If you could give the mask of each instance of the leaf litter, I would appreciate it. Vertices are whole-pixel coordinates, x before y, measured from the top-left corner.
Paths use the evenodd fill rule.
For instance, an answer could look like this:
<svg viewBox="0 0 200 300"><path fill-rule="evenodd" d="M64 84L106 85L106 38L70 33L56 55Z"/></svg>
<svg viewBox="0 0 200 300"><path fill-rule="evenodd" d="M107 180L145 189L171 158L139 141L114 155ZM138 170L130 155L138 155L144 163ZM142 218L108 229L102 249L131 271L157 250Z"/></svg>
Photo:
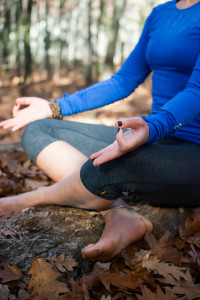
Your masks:
<svg viewBox="0 0 200 300"><path fill-rule="evenodd" d="M59 299L80 300L88 300L92 299L101 300L113 300L117 299L136 300L195 300L200 299L200 208L192 209L190 215L185 221L185 228L180 228L177 236L172 238L167 230L160 238L156 233L147 233L142 241L131 245L119 255L108 262L104 263L97 262L93 264L93 270L88 273L84 272L80 262L71 257L67 258L62 254L57 257L55 255L50 257L33 259L32 266L27 274L21 271L17 265L10 265L5 262L1 262L0 269L0 300L12 299L55 300ZM5 152L0 154L0 196L2 197L28 191L43 185L48 185L53 182L29 160L24 152ZM6 229L3 233L5 237L9 238L18 233ZM29 282L24 281L24 276L28 274L30 278Z"/></svg>

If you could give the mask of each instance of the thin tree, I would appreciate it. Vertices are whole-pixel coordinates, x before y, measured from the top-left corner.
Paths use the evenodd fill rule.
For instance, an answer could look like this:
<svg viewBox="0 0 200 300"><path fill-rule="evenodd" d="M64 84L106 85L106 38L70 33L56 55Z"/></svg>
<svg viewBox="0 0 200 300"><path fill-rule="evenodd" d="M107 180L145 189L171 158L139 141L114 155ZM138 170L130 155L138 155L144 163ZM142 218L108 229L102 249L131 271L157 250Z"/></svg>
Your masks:
<svg viewBox="0 0 200 300"><path fill-rule="evenodd" d="M112 67L113 67L113 60L115 53L118 36L119 29L120 25L120 20L125 10L126 4L126 0L113 0L113 11L112 22L109 39L107 51L106 60L105 59L106 64Z"/></svg>
<svg viewBox="0 0 200 300"><path fill-rule="evenodd" d="M48 25L49 9L49 0L45 0L45 31L45 40L44 38L45 46L45 66L47 73L48 78L50 79L52 76L50 60L49 56L50 40L50 31L48 29Z"/></svg>
<svg viewBox="0 0 200 300"><path fill-rule="evenodd" d="M22 0L18 0L16 4L15 17L15 22L16 40L16 56L17 72L17 76L21 77L21 62L20 45L19 47L20 41L20 27L22 23Z"/></svg>
<svg viewBox="0 0 200 300"><path fill-rule="evenodd" d="M88 24L87 28L88 30L87 35L88 33L87 42L87 57L85 67L86 65L86 81L88 84L92 83L93 79L92 68L92 57L93 53L92 44L92 35L91 31L92 19L92 0L88 0L87 5L87 10Z"/></svg>
<svg viewBox="0 0 200 300"><path fill-rule="evenodd" d="M31 19L31 15L33 0L28 0L27 10L25 11L24 18L24 44L25 62L24 61L25 70L24 81L31 77L32 69L32 59L30 45L30 35Z"/></svg>
<svg viewBox="0 0 200 300"><path fill-rule="evenodd" d="M4 64L8 64L9 50L9 37L11 22L11 5L10 0L5 0L4 3L4 7L5 15L4 19L3 34L3 60Z"/></svg>

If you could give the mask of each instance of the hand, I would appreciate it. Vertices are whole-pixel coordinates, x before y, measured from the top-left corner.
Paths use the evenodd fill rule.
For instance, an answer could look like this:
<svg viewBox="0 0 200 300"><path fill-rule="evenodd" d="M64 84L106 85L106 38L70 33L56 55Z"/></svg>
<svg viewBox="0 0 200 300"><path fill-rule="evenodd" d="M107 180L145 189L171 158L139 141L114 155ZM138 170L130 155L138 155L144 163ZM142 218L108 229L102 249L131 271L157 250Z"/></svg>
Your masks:
<svg viewBox="0 0 200 300"><path fill-rule="evenodd" d="M12 128L12 131L15 131L19 129L36 120L48 118L51 118L52 114L51 110L49 106L48 101L40 98L32 97L24 97L16 99L16 103L12 110L13 116L13 118L0 122L0 127L2 127L5 129ZM20 110L20 107L23 105L29 106L25 108Z"/></svg>
<svg viewBox="0 0 200 300"><path fill-rule="evenodd" d="M90 157L90 159L94 160L93 165L97 166L114 159L119 157L130 151L134 150L142 145L148 140L149 134L149 127L148 125L142 118L138 117L135 117L131 118L121 119L120 121L116 121L115 124L116 127L120 128L120 129L116 136L116 139L113 144L112 144L96 153L92 154ZM122 128L130 128L129 130L124 133L123 132Z"/></svg>

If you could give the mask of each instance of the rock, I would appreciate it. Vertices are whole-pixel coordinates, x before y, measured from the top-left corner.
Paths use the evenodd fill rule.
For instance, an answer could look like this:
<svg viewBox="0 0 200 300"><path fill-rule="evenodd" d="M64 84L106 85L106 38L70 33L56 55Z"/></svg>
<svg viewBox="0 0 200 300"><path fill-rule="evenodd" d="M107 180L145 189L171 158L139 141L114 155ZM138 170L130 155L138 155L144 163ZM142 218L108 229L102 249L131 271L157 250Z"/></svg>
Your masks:
<svg viewBox="0 0 200 300"><path fill-rule="evenodd" d="M23 271L27 271L31 266L31 261L37 257L50 257L54 255L58 256L62 254L66 257L74 257L75 259L83 262L81 255L81 249L85 246L91 243L95 243L101 235L103 229L104 223L103 217L99 213L73 208L53 206L29 209L16 216L13 217L8 220L1 222L0 227L0 232L1 236L0 243L0 262L5 261L10 264L17 264ZM185 217L187 213L187 209L163 208L157 208L145 205L135 207L136 211L150 218L154 225L154 230L160 229L162 233L168 228L173 235L175 235L179 226L184 224ZM85 263L85 269L90 268L90 264Z"/></svg>

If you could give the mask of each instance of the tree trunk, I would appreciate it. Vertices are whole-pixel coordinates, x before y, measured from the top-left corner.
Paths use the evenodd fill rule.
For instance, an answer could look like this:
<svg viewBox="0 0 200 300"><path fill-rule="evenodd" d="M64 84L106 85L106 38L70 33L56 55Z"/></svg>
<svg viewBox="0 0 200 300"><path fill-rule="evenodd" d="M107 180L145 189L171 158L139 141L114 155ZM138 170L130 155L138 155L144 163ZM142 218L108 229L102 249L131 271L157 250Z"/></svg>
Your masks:
<svg viewBox="0 0 200 300"><path fill-rule="evenodd" d="M119 29L119 23L122 16L124 12L126 4L126 0L113 0L113 5L114 7L113 12L112 23L110 32L110 36L108 44L108 48L105 63L112 67L113 65L113 58L114 58L117 41Z"/></svg>
<svg viewBox="0 0 200 300"><path fill-rule="evenodd" d="M100 62L99 61L98 49L99 39L99 34L100 32L103 19L103 15L105 7L105 0L100 0L100 13L97 24L97 28L96 45L96 75L97 79L99 75L100 74L99 65Z"/></svg>
<svg viewBox="0 0 200 300"><path fill-rule="evenodd" d="M5 14L3 30L3 62L4 64L8 64L9 50L9 38L11 17L10 2L9 0L5 0L4 4Z"/></svg>
<svg viewBox="0 0 200 300"><path fill-rule="evenodd" d="M47 73L48 78L50 79L52 76L50 60L49 55L50 41L50 33L48 29L48 22L49 6L49 0L46 0L45 3L45 20L46 24L45 29L45 40L44 38L45 46L45 66Z"/></svg>
<svg viewBox="0 0 200 300"><path fill-rule="evenodd" d="M24 81L31 77L32 69L32 59L30 45L30 33L31 19L31 15L33 0L28 0L27 10L25 14L24 21L24 46L25 60L24 65L25 63L25 70Z"/></svg>
<svg viewBox="0 0 200 300"><path fill-rule="evenodd" d="M22 0L18 0L18 1L16 5L15 19L16 37L16 56L17 72L17 76L20 77L21 75L21 59L19 43L20 43L20 26L22 23L22 17L21 19L22 13Z"/></svg>
<svg viewBox="0 0 200 300"><path fill-rule="evenodd" d="M93 82L92 69L92 53L93 55L92 46L92 36L91 32L92 16L92 0L88 0L87 6L88 18L88 31L87 46L87 50L86 67L86 81L89 85L90 84Z"/></svg>

